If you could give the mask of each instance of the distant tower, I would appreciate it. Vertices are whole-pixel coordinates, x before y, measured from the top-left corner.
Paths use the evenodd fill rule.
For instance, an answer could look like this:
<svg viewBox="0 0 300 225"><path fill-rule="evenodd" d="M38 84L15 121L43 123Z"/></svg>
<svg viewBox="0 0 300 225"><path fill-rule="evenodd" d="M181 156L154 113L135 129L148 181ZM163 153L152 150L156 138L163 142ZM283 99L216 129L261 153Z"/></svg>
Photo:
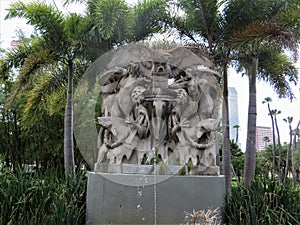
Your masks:
<svg viewBox="0 0 300 225"><path fill-rule="evenodd" d="M256 128L256 149L257 151L261 151L263 150L269 145L273 144L273 136L272 129L270 127L258 126ZM277 139L275 137L275 143L277 143Z"/></svg>
<svg viewBox="0 0 300 225"><path fill-rule="evenodd" d="M236 138L237 131L235 127L234 129L233 126L238 125L239 125L238 108L238 98L236 89L233 87L228 87L228 95L229 113L229 117L230 135L230 139L233 140L231 139L235 140ZM238 141L239 143L239 140Z"/></svg>

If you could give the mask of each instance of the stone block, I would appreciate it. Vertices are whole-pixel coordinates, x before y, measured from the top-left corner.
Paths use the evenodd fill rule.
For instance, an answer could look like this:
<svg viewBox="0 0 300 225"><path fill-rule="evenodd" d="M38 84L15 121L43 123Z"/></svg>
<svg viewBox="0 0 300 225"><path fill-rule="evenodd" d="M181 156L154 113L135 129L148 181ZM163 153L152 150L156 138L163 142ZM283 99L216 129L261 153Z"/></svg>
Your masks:
<svg viewBox="0 0 300 225"><path fill-rule="evenodd" d="M156 224L174 224L184 223L185 216L185 212L192 212L193 209L198 210L218 207L222 208L225 200L225 181L224 176L189 176L167 175L119 174L100 173L90 172L88 177L87 198L87 207L86 224L90 225L115 224Z"/></svg>

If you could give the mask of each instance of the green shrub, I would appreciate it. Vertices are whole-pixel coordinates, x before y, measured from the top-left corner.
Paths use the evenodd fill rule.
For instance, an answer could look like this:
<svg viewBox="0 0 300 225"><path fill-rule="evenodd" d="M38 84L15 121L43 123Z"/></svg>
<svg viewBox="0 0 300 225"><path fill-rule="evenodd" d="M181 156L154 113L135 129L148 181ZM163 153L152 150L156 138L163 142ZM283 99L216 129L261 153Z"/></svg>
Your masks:
<svg viewBox="0 0 300 225"><path fill-rule="evenodd" d="M266 179L255 180L249 187L238 186L232 189L232 195L231 199L227 199L225 207L225 217L224 222L228 225L272 225L276 224L277 225L300 224L300 191L290 186L283 186L278 184L278 182Z"/></svg>
<svg viewBox="0 0 300 225"><path fill-rule="evenodd" d="M45 224L49 225L53 224L57 225L64 224L76 225L85 223L85 208L86 186L86 179L84 174L78 175L76 178L67 180L63 178L59 178L54 172L48 172L45 174L26 174L22 172L13 173L0 174L0 224L18 225L24 225Z"/></svg>

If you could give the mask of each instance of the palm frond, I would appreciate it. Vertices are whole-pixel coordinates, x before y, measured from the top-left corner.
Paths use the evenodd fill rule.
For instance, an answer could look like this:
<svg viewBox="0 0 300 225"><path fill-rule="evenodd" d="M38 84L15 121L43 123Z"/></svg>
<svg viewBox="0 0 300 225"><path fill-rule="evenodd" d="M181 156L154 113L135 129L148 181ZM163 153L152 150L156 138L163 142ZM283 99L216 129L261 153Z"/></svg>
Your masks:
<svg viewBox="0 0 300 225"><path fill-rule="evenodd" d="M225 16L224 20L226 27L225 33L226 33L228 38L234 33L240 30L243 30L247 26L257 21L266 21L271 19L275 17L280 11L282 7L282 1L272 0L273 1L267 0L254 1L244 0L237 1L228 1L223 11Z"/></svg>
<svg viewBox="0 0 300 225"><path fill-rule="evenodd" d="M54 92L53 92L47 97L48 107L48 111L50 115L51 116L65 108L65 104L67 95L67 88L66 83L62 85L61 88L60 88Z"/></svg>
<svg viewBox="0 0 300 225"><path fill-rule="evenodd" d="M241 30L234 33L229 40L228 43L235 48L240 49L247 49L251 48L252 52L258 51L262 46L267 47L280 49L285 48L289 49L297 55L297 41L293 33L288 28L277 23L273 21L255 21Z"/></svg>
<svg viewBox="0 0 300 225"><path fill-rule="evenodd" d="M292 101L295 97L294 92L293 94L292 86L297 84L298 80L298 73L297 69L293 63L286 54L280 51L274 51L273 49L265 48L256 53L259 60L257 75L259 80L262 80L269 83L274 90L277 94L279 98L288 98ZM248 54L244 55L240 51L239 60L239 64L236 65L238 71L247 70L248 74L251 67L252 61Z"/></svg>
<svg viewBox="0 0 300 225"><path fill-rule="evenodd" d="M21 67L24 63L27 56L33 52L33 49L29 46L26 44L21 43L8 51L6 51L0 66L0 77L1 79L5 79L5 78L8 74L13 68L17 68Z"/></svg>
<svg viewBox="0 0 300 225"><path fill-rule="evenodd" d="M290 28L298 39L300 38L300 24L299 20L300 16L300 4L298 1L297 6L292 6L289 9L285 10L279 14L276 18L282 24L285 26Z"/></svg>
<svg viewBox="0 0 300 225"><path fill-rule="evenodd" d="M161 31L164 26L166 21L168 17L166 10L167 2L169 1L155 0L145 0L140 2L135 6L134 6L132 14L133 25L133 39L136 41L144 39L152 33L155 33Z"/></svg>
<svg viewBox="0 0 300 225"><path fill-rule="evenodd" d="M63 5L66 6L67 6L72 3L85 3L89 1L90 0L64 0L64 1Z"/></svg>
<svg viewBox="0 0 300 225"><path fill-rule="evenodd" d="M49 116L53 116L53 115L63 111L65 107L65 105L67 94L67 69L64 65L53 64L48 67L45 73L37 75L34 81L35 85L28 90L27 100L24 107L22 120L28 128L29 124L34 124L34 120L39 120L40 114ZM74 87L79 82L82 74L80 71L76 70L74 72Z"/></svg>
<svg viewBox="0 0 300 225"><path fill-rule="evenodd" d="M37 2L33 2L26 5L20 1L15 3L11 4L11 6L8 10L7 19L15 18L17 17L26 19L28 24L32 25L43 37L51 47L57 49L55 50L61 51L62 49L64 35L63 30L64 28L62 23L63 19L62 12L58 11L53 7L44 3Z"/></svg>
<svg viewBox="0 0 300 225"><path fill-rule="evenodd" d="M7 9L8 13L5 17L5 19L9 19L17 17L22 18L26 16L26 10L25 12L26 6L27 5L23 2L21 1L17 1L13 3L12 2L9 9Z"/></svg>
<svg viewBox="0 0 300 225"><path fill-rule="evenodd" d="M266 81L271 85L280 98L288 98L292 101L295 98L291 85L296 85L298 81L298 73L297 69L294 65L288 58L285 54L281 53L271 52L266 52L260 55L260 64L258 74L259 79Z"/></svg>
<svg viewBox="0 0 300 225"><path fill-rule="evenodd" d="M26 103L23 110L22 119L23 123L28 127L32 125L41 118L39 117L46 113L50 115L58 111L65 105L60 102L60 106L55 111L49 112L54 109L51 105L52 99L54 93L66 93L66 89L67 83L66 79L52 71L52 73L46 73L42 75L44 76L39 76L35 82L35 86L29 90Z"/></svg>
<svg viewBox="0 0 300 225"><path fill-rule="evenodd" d="M186 23L185 27L189 30L199 33L203 37L209 42L211 43L220 37L218 37L221 33L221 20L222 16L221 13L220 8L223 3L223 1L212 0L206 1L201 0L197 1L192 1L184 0L180 2L181 6L185 12L185 23Z"/></svg>
<svg viewBox="0 0 300 225"><path fill-rule="evenodd" d="M96 26L98 27L103 38L107 39L111 38L115 35L113 34L119 35L118 31L119 25L124 25L125 18L126 18L129 12L128 9L127 5L124 0L104 0L96 2L95 7L94 16L96 22Z"/></svg>
<svg viewBox="0 0 300 225"><path fill-rule="evenodd" d="M15 99L19 92L27 87L31 84L31 80L33 79L33 75L38 73L44 74L45 70L47 66L52 64L55 63L54 59L51 57L53 57L48 50L42 49L38 51L28 55L25 59L23 64L19 72L17 80L14 85L12 94L9 98L7 102L9 106Z"/></svg>

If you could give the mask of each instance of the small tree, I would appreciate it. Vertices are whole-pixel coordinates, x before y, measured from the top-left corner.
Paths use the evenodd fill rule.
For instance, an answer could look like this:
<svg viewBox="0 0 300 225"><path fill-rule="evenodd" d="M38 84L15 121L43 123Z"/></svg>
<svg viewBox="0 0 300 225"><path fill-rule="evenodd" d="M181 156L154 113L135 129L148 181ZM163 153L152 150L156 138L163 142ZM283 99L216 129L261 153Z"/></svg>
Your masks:
<svg viewBox="0 0 300 225"><path fill-rule="evenodd" d="M243 174L244 162L244 155L241 150L237 144L237 143L232 140L230 144L231 156L232 167L235 177L236 175L237 184L240 184L241 180L240 179Z"/></svg>
<svg viewBox="0 0 300 225"><path fill-rule="evenodd" d="M269 145L270 139L268 136L264 136L263 138L264 144L265 142L265 147L267 147Z"/></svg>
<svg viewBox="0 0 300 225"><path fill-rule="evenodd" d="M233 128L236 129L236 136L235 140L236 144L238 144L239 132L239 130L240 126L238 125L234 125Z"/></svg>

